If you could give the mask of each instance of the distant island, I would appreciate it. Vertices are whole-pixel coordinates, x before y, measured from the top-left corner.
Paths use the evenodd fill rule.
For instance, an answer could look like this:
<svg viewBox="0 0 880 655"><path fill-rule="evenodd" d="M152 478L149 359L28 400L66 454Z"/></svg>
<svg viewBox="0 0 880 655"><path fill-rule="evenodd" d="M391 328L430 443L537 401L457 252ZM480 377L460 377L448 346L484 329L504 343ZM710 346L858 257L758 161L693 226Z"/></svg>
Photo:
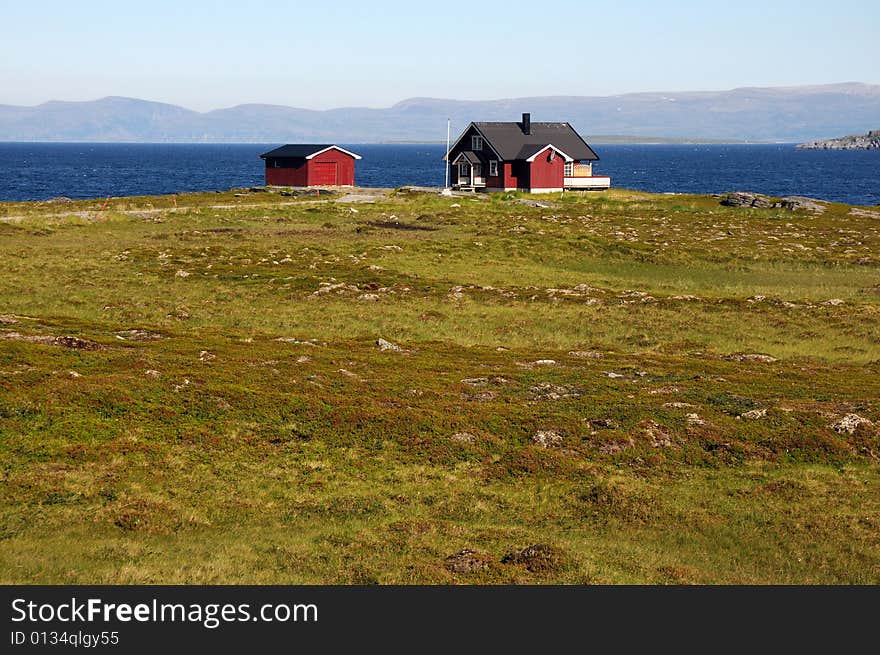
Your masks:
<svg viewBox="0 0 880 655"><path fill-rule="evenodd" d="M851 135L824 140L818 140L800 144L796 146L796 149L803 150L874 150L880 149L880 130L872 130L863 135Z"/></svg>

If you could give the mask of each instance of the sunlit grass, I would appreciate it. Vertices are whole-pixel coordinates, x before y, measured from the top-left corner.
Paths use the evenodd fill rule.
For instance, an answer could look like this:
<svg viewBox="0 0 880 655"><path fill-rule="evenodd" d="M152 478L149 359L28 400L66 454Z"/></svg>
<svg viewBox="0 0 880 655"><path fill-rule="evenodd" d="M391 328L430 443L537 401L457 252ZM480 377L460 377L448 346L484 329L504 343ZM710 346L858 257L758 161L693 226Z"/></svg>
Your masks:
<svg viewBox="0 0 880 655"><path fill-rule="evenodd" d="M533 198L519 194L450 198L396 191L368 205L296 199L269 194L193 194L158 197L57 203L0 203L0 256L0 542L0 581L54 583L876 583L880 578L880 441L880 329L880 223L833 204L825 214L722 208L710 197L615 192ZM500 563L503 555L537 542L550 547L556 559L542 568ZM445 558L463 548L478 549L489 564L470 573L453 573ZM871 420L850 433L831 426L847 413ZM532 440L539 431L556 433L561 442L545 449ZM87 339L90 350L51 341L62 334ZM375 344L380 336L405 350L381 352Z"/></svg>

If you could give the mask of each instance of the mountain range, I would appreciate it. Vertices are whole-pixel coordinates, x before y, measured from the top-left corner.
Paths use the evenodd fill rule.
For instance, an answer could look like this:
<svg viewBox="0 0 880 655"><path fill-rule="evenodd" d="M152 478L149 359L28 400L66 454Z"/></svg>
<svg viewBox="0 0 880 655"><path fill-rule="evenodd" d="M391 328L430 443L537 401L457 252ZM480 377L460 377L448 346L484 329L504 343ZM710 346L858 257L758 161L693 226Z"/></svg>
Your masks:
<svg viewBox="0 0 880 655"><path fill-rule="evenodd" d="M551 96L481 101L410 98L387 108L352 107L327 110L311 110L277 105L245 104L201 113L175 105L123 97L110 97L84 102L51 101L35 106L0 105L0 141L19 141L271 143L290 142L440 142L446 139L446 117L451 118L454 132L472 121L518 120L522 112L531 112L533 121L568 121L582 134L600 142L603 135L623 135L632 140L710 140L798 142L863 131L880 123L880 85L853 82L815 86L739 88L725 91L708 91L632 93L612 96Z"/></svg>

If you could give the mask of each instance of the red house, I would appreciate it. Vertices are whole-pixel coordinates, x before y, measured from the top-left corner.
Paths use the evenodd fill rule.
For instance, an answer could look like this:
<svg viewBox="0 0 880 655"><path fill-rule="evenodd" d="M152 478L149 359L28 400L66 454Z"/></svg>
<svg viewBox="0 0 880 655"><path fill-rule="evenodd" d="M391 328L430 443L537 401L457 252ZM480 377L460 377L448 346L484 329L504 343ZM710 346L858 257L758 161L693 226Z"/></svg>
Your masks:
<svg viewBox="0 0 880 655"><path fill-rule="evenodd" d="M354 178L355 160L360 160L360 156L336 145L328 144L287 144L259 156L265 160L265 172L266 186L294 186L298 187L321 186L354 186Z"/></svg>
<svg viewBox="0 0 880 655"><path fill-rule="evenodd" d="M453 188L492 191L560 192L566 189L604 189L610 187L610 176L593 176L592 163L600 158L569 123L545 122L531 122L529 113L523 113L521 122L471 122L444 156L450 167L450 177Z"/></svg>

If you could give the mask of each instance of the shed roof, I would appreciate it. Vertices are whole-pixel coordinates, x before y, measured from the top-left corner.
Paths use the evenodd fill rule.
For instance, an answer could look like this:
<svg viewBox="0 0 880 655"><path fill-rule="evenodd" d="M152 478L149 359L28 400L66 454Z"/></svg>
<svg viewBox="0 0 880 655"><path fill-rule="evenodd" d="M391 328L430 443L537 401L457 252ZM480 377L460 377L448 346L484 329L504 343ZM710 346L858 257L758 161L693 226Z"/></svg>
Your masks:
<svg viewBox="0 0 880 655"><path fill-rule="evenodd" d="M599 159L596 154L568 122L531 122L529 135L524 133L522 123L518 122L476 122L472 123L504 160L515 160L529 156L524 153L534 154L538 147L551 144L575 160L583 160L594 161Z"/></svg>
<svg viewBox="0 0 880 655"><path fill-rule="evenodd" d="M326 150L335 149L360 160L361 156L354 153L334 144L287 144L260 155L261 158L271 157L276 158L301 158L310 159Z"/></svg>

